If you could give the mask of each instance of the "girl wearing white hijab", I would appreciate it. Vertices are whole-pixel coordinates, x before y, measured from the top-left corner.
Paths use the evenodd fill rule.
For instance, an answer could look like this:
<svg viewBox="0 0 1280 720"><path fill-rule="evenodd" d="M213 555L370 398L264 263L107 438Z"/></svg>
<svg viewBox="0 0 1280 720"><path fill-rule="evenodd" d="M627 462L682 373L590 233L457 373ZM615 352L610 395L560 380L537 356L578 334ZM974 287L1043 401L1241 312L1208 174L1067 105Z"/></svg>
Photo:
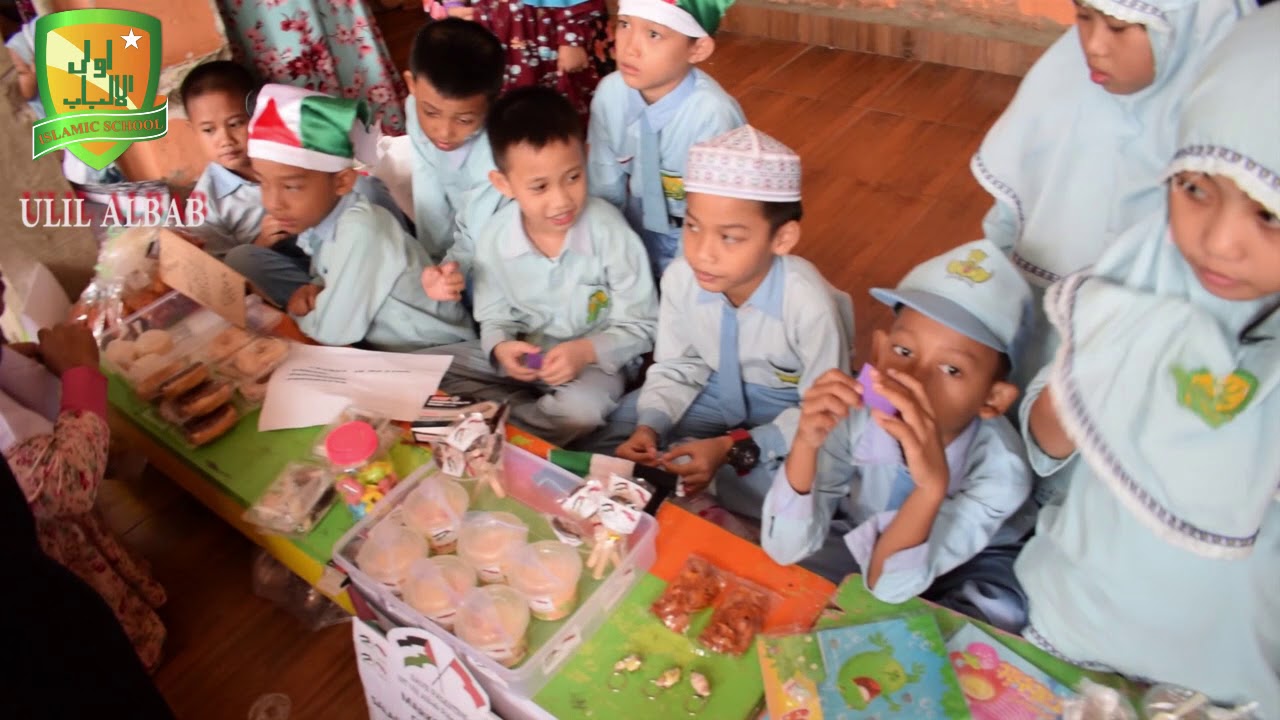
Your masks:
<svg viewBox="0 0 1280 720"><path fill-rule="evenodd" d="M1280 416L1280 73L1280 4L1242 20L1215 52L1185 101L1173 161L1168 167L1167 210L1159 210L1123 234L1091 269L1070 276L1047 291L1045 310L1063 339L1054 362L1032 382L1022 414L1033 466L1042 476L1066 464L1069 481L1062 504L1042 509L1037 530L1017 562L1016 573L1030 600L1029 639L1069 660L1199 689L1220 702L1258 701L1261 717L1280 718L1280 597L1276 596L1280 551L1280 516L1276 504L1280 464L1277 420Z"/></svg>
<svg viewBox="0 0 1280 720"><path fill-rule="evenodd" d="M1024 78L1013 101L987 135L971 164L974 176L996 201L983 223L985 236L1008 252L1034 289L1036 311L1013 380L1020 388L1051 359L1058 340L1045 321L1040 301L1044 289L1060 278L1094 263L1120 232L1163 205L1159 176L1174 150L1179 106L1208 54L1242 14L1257 7L1251 0L1077 0L1077 24L1047 50Z"/></svg>

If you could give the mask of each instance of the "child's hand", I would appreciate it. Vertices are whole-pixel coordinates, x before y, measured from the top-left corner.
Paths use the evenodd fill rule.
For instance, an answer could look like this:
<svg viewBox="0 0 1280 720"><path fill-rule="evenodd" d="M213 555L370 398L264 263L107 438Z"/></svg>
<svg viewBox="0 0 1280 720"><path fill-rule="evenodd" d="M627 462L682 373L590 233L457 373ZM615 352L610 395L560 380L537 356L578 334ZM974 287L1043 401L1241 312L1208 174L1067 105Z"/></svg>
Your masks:
<svg viewBox="0 0 1280 720"><path fill-rule="evenodd" d="M657 444L658 438L656 433L650 426L640 425L633 432L630 438L620 445L615 451L617 457L645 465L656 466L658 462Z"/></svg>
<svg viewBox="0 0 1280 720"><path fill-rule="evenodd" d="M430 266L424 269L421 280L424 290L429 298L440 302L457 301L461 299L463 290L465 286L465 279L461 273L457 262L448 262L438 266Z"/></svg>
<svg viewBox="0 0 1280 720"><path fill-rule="evenodd" d="M558 46L557 69L560 73L570 73L577 72L586 68L588 63L588 57L585 49L581 47L565 45Z"/></svg>
<svg viewBox="0 0 1280 720"><path fill-rule="evenodd" d="M546 353L538 377L547 384L553 386L563 385L577 378L584 368L597 360L594 345L589 339L582 338L558 344Z"/></svg>
<svg viewBox="0 0 1280 720"><path fill-rule="evenodd" d="M526 354L541 352L541 348L536 345L521 341L506 341L495 345L493 352L494 358L510 378L525 382L532 382L538 379L538 371L528 368L523 364L522 359Z"/></svg>
<svg viewBox="0 0 1280 720"><path fill-rule="evenodd" d="M254 240L254 245L261 247L272 247L280 241L289 237L289 233L282 228L278 220L266 214L262 219L259 236Z"/></svg>
<svg viewBox="0 0 1280 720"><path fill-rule="evenodd" d="M727 455L733 445L733 439L727 435L718 437L689 442L674 448L662 456L661 463L665 469L681 478L686 493L690 495L700 492L708 485L718 469L727 462ZM681 463L675 461L688 457L688 461Z"/></svg>
<svg viewBox="0 0 1280 720"><path fill-rule="evenodd" d="M95 338L89 330L83 326L71 323L63 323L52 327L41 329L38 334L40 358L46 367L55 375L59 376L76 367L98 368L99 362L99 353Z"/></svg>
<svg viewBox="0 0 1280 720"><path fill-rule="evenodd" d="M802 449L816 450L822 447L831 431L849 414L850 410L862 407L862 388L858 381L838 369L832 369L820 376L804 395L801 402L801 416L793 447L798 446Z"/></svg>
<svg viewBox="0 0 1280 720"><path fill-rule="evenodd" d="M949 481L949 471L940 430L937 426L934 411L922 385L913 376L890 369L885 373L877 373L872 386L898 408L900 415L895 417L878 410L872 410L872 416L879 426L900 443L913 481L919 490L926 491L934 497L945 496Z"/></svg>
<svg viewBox="0 0 1280 720"><path fill-rule="evenodd" d="M291 316L300 317L309 314L315 307L317 297L323 289L321 285L307 284L297 289L290 298L287 304L287 311Z"/></svg>

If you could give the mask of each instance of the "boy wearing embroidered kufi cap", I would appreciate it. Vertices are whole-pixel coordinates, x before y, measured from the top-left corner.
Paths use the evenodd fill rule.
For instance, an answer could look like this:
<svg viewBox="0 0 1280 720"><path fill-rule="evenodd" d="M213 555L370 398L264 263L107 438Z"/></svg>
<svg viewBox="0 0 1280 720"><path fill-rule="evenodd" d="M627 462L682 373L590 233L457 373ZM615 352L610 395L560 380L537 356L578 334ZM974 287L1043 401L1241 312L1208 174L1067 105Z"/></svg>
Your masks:
<svg viewBox="0 0 1280 720"><path fill-rule="evenodd" d="M337 98L293 86L270 84L261 89L250 124L248 150L254 171L260 178L264 208L284 231L296 234L298 247L310 258L310 282L294 291L286 306L304 334L326 345L349 345L362 342L377 349L404 351L469 340L475 337L470 319L460 304L436 302L427 298L418 279L429 260L423 247L408 235L390 211L376 205L355 189L357 178L352 159L370 160L375 152L377 136L367 128L368 110L362 102Z"/></svg>
<svg viewBox="0 0 1280 720"><path fill-rule="evenodd" d="M812 264L790 253L800 239L800 159L792 150L748 125L693 147L689 155L685 183L689 207L683 230L683 257L674 261L663 278L655 357L642 388L626 397L593 447L645 464L661 464L681 476L686 492L698 492L716 478L716 496L728 510L757 518L772 474L787 453L797 424L800 394L821 374L832 369L847 371L853 332L852 306L848 295L832 288Z"/></svg>
<svg viewBox="0 0 1280 720"><path fill-rule="evenodd" d="M678 255L686 204L685 165L691 147L746 123L740 107L712 78L694 66L710 57L716 47L712 37L732 0L621 0L615 33L618 70L601 80L591 105L589 175L591 192L620 208L646 245L656 280Z"/></svg>

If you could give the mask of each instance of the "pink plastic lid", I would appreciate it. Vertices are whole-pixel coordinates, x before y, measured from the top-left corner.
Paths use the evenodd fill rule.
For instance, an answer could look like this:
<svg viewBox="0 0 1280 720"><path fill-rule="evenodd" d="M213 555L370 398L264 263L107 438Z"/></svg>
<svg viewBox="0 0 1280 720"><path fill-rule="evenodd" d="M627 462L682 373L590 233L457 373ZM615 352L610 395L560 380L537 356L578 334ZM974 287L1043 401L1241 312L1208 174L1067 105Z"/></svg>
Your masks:
<svg viewBox="0 0 1280 720"><path fill-rule="evenodd" d="M339 426L330 432L325 441L326 452L331 462L337 466L349 467L360 464L370 459L377 451L379 444L377 433L371 425L362 421L352 421Z"/></svg>

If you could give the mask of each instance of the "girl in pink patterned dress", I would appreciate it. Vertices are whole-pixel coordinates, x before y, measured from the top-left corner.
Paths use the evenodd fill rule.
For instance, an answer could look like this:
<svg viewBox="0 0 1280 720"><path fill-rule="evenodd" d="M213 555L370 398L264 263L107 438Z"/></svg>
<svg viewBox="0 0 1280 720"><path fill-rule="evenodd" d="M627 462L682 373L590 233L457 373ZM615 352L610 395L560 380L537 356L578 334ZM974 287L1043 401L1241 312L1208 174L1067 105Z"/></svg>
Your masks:
<svg viewBox="0 0 1280 720"><path fill-rule="evenodd" d="M0 451L6 458L32 510L43 550L94 588L111 607L149 671L157 667L166 631L154 609L165 603L165 592L144 566L124 549L94 510L97 491L105 471L108 443L106 378L98 371L98 351L92 335L80 326L64 325L40 331L40 344L0 345Z"/></svg>
<svg viewBox="0 0 1280 720"><path fill-rule="evenodd" d="M473 0L469 8L463 0L424 0L424 9L435 19L451 16L476 21L494 33L507 51L507 68L504 84L504 92L516 87L539 85L555 89L565 96L586 123L594 91L601 78L613 71L615 66L605 0L522 0Z"/></svg>

